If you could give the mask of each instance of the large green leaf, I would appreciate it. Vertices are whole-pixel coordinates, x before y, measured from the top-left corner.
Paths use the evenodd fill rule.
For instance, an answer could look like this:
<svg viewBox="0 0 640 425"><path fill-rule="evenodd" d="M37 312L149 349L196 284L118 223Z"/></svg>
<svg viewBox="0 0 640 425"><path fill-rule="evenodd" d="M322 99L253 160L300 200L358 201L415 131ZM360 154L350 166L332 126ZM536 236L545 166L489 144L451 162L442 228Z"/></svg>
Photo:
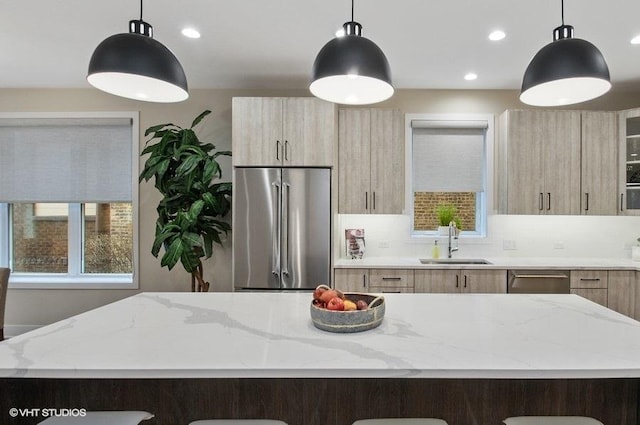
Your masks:
<svg viewBox="0 0 640 425"><path fill-rule="evenodd" d="M161 266L168 267L170 271L176 264L181 257L183 253L184 249L184 244L181 238L177 238L172 241L164 255L161 260Z"/></svg>
<svg viewBox="0 0 640 425"><path fill-rule="evenodd" d="M192 128L196 126L201 122L203 118L210 114L212 112L209 110L205 110L192 121L191 128Z"/></svg>
<svg viewBox="0 0 640 425"><path fill-rule="evenodd" d="M190 273L194 272L200 262L199 257L192 249L184 249L180 258L181 263L186 271Z"/></svg>
<svg viewBox="0 0 640 425"><path fill-rule="evenodd" d="M181 235L181 237L185 246L192 248L202 246L202 238L198 234L191 232L186 232Z"/></svg>

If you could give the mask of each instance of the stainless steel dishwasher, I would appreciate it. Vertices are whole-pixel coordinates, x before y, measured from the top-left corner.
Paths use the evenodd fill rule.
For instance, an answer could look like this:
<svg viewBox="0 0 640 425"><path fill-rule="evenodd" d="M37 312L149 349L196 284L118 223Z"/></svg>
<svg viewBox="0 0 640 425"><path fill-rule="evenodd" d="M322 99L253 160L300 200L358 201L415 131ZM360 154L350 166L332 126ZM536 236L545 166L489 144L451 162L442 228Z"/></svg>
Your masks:
<svg viewBox="0 0 640 425"><path fill-rule="evenodd" d="M507 292L509 293L532 294L570 294L570 272L565 270L509 270Z"/></svg>

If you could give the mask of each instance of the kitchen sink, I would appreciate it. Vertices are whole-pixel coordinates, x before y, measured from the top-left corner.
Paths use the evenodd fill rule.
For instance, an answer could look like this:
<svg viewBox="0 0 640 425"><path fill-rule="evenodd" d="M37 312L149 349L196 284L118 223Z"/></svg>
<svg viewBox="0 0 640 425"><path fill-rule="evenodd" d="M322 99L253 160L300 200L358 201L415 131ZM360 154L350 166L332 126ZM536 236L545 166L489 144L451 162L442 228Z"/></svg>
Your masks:
<svg viewBox="0 0 640 425"><path fill-rule="evenodd" d="M431 264L436 265L441 264L445 265L449 264L460 265L489 264L491 264L490 262L484 259L471 259L453 258L448 259L420 259L421 264Z"/></svg>

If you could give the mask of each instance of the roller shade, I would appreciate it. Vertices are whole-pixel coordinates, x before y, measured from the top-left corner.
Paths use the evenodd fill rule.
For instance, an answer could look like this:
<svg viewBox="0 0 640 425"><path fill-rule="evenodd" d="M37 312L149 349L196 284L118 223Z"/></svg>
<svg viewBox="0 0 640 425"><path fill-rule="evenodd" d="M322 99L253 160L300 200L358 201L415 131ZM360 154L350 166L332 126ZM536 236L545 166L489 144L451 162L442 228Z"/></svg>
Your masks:
<svg viewBox="0 0 640 425"><path fill-rule="evenodd" d="M132 200L132 119L123 118L0 118L0 202L126 202Z"/></svg>
<svg viewBox="0 0 640 425"><path fill-rule="evenodd" d="M484 159L486 124L484 128L415 127L413 131L413 150L412 154L413 186L414 192L483 192L485 186L483 170L485 166Z"/></svg>

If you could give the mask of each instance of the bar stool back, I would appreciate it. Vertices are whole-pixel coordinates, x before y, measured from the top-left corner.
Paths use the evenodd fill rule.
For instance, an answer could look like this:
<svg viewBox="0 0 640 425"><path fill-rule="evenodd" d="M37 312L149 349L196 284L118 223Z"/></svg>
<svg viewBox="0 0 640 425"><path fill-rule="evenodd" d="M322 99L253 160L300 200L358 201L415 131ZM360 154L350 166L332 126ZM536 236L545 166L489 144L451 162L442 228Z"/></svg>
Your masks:
<svg viewBox="0 0 640 425"><path fill-rule="evenodd" d="M353 425L448 425L447 422L441 419L431 418L377 418L375 419L368 419L358 420L353 423Z"/></svg>
<svg viewBox="0 0 640 425"><path fill-rule="evenodd" d="M200 420L192 422L188 425L288 425L284 422L279 420L265 419L211 419L207 420Z"/></svg>
<svg viewBox="0 0 640 425"><path fill-rule="evenodd" d="M511 417L504 420L504 424L509 425L603 425L603 423L593 418L578 416L520 416L518 417Z"/></svg>
<svg viewBox="0 0 640 425"><path fill-rule="evenodd" d="M153 418L153 414L142 411L90 411L84 416L79 416L75 417L67 416L51 417L39 423L39 425L138 425L141 421Z"/></svg>

